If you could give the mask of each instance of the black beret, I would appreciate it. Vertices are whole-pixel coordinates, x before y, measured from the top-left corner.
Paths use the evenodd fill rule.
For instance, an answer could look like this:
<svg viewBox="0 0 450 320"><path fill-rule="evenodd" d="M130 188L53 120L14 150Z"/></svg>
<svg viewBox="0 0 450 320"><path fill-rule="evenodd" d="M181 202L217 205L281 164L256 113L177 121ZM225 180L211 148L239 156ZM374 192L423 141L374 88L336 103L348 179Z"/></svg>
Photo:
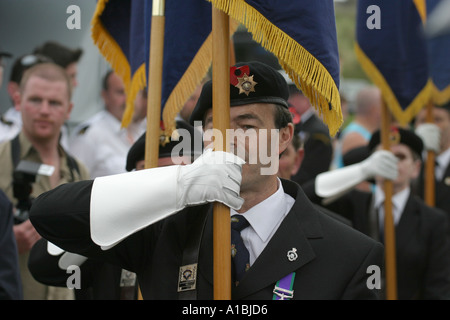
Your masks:
<svg viewBox="0 0 450 320"><path fill-rule="evenodd" d="M343 162L344 166L347 166L362 162L364 160L370 155L370 152L366 144L365 146L356 147L348 151L344 154L343 155Z"/></svg>
<svg viewBox="0 0 450 320"><path fill-rule="evenodd" d="M402 144L407 145L410 149L416 153L421 157L424 145L422 139L418 136L411 130L398 127L391 127L389 135L390 144ZM380 130L373 133L368 146L371 153L381 142L380 137Z"/></svg>
<svg viewBox="0 0 450 320"><path fill-rule="evenodd" d="M180 136L179 140L171 140L167 143L159 146L159 158L171 157L173 148L180 143L183 143L183 139L187 136L184 134L189 134L191 146L189 150L182 148L180 150L179 156L191 156L195 157L201 155L203 147L202 133L184 121L177 121L176 126L179 132ZM145 159L145 149L146 133L143 133L130 149L127 155L126 170L130 171L134 169L137 161ZM183 131L183 129L188 131Z"/></svg>
<svg viewBox="0 0 450 320"><path fill-rule="evenodd" d="M16 59L12 67L10 77L10 81L20 83L23 75L25 71L34 66L40 63L44 63L53 62L49 57L38 54L26 54Z"/></svg>
<svg viewBox="0 0 450 320"><path fill-rule="evenodd" d="M0 49L0 58L4 57L8 58L12 57L12 54L8 52L2 51L2 49Z"/></svg>
<svg viewBox="0 0 450 320"><path fill-rule="evenodd" d="M343 163L344 167L359 163L363 161L370 156L370 151L367 144L362 146L356 147L348 151L344 154L343 155ZM372 178L370 178L366 181L373 184L375 183L375 180Z"/></svg>
<svg viewBox="0 0 450 320"><path fill-rule="evenodd" d="M275 69L261 62L254 61L239 63L230 68L230 107L258 103L271 103L280 105L288 108L289 89L286 81L282 75ZM202 92L192 113L189 120L190 124L194 126L194 121L203 121L206 111L212 107L212 79L203 85Z"/></svg>

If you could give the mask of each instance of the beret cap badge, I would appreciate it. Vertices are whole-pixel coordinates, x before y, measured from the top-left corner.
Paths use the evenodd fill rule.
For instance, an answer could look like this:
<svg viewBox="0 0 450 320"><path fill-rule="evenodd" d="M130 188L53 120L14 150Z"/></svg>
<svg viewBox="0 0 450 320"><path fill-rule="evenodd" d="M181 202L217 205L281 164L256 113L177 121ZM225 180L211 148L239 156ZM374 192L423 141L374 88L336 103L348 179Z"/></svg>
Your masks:
<svg viewBox="0 0 450 320"><path fill-rule="evenodd" d="M239 94L244 93L248 96L250 92L255 92L254 86L258 83L253 80L253 75L249 76L250 72L248 64L240 67L231 67L230 72L230 81L232 85L239 89Z"/></svg>
<svg viewBox="0 0 450 320"><path fill-rule="evenodd" d="M400 143L401 139L400 133L398 129L394 127L392 127L389 134L389 140L391 145L396 145Z"/></svg>

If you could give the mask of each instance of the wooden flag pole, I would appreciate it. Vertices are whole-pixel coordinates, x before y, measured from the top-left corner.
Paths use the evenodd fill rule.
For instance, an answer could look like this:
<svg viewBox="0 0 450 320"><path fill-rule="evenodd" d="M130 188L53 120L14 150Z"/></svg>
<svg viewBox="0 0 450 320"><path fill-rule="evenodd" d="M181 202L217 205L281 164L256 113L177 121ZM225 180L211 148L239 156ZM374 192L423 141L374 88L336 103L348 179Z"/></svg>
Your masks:
<svg viewBox="0 0 450 320"><path fill-rule="evenodd" d="M153 0L152 5L152 15L150 41L149 66L149 70L147 86L148 93L147 106L147 125L145 151L145 168L152 168L157 167L159 154L160 121L161 117L162 78L164 43L164 38L165 16L164 17L165 4L164 0Z"/></svg>
<svg viewBox="0 0 450 320"><path fill-rule="evenodd" d="M158 166L160 129L161 109L162 83L162 76L163 62L162 60L164 48L164 38L165 16L164 17L165 4L164 0L153 0L152 5L152 15L150 41L149 66L149 71L147 85L148 94L147 105L147 125L145 145L145 168L154 168ZM143 300L142 294L140 288L138 288L138 300Z"/></svg>
<svg viewBox="0 0 450 320"><path fill-rule="evenodd" d="M230 114L229 110L230 98L229 77L230 61L229 38L229 16L212 5L212 37L213 41L212 56L212 81L213 85L212 89L213 99L213 127L222 133L222 141L216 137L214 139L214 149L217 151L230 151L226 140L226 129L228 129L230 124ZM214 268L214 300L231 300L231 253L230 245L231 241L230 212L228 207L220 203L215 202L213 210L213 246L214 254L213 258Z"/></svg>
<svg viewBox="0 0 450 320"><path fill-rule="evenodd" d="M434 176L435 168L435 152L431 151L427 151L427 159L425 163L425 172L424 176L425 180L424 193L425 202L430 206L435 207L435 180ZM434 123L433 114L433 105L431 102L426 105L426 122L430 123Z"/></svg>
<svg viewBox="0 0 450 320"><path fill-rule="evenodd" d="M384 234L386 279L386 300L397 300L397 287L396 264L396 251L395 230L392 212L392 205L393 183L391 180L384 180L384 195L385 193L384 209L385 213L384 218ZM382 145L384 150L390 150L390 138L389 138L391 122L390 117L390 113L383 98L382 109L381 138Z"/></svg>

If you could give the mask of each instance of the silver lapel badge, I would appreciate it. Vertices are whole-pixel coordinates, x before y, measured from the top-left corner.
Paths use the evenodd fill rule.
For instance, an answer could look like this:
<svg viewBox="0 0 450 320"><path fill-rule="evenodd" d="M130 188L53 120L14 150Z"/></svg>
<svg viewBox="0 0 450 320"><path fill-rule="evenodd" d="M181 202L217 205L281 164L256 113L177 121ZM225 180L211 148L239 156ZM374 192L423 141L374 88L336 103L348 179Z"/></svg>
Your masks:
<svg viewBox="0 0 450 320"><path fill-rule="evenodd" d="M450 184L450 177L446 177L444 180L444 182L448 187Z"/></svg>
<svg viewBox="0 0 450 320"><path fill-rule="evenodd" d="M294 261L298 258L297 249L295 248L293 248L287 252L287 256L290 262Z"/></svg>

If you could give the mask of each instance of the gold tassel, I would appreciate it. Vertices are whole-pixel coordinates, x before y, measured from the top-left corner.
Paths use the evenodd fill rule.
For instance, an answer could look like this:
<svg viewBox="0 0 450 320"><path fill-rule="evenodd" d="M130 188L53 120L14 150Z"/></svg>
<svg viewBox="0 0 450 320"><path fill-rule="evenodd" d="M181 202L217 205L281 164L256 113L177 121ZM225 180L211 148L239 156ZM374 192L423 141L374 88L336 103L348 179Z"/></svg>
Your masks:
<svg viewBox="0 0 450 320"><path fill-rule="evenodd" d="M319 112L324 122L328 126L331 136L335 136L343 122L340 97L339 91L333 79L326 68L310 53L293 39L269 21L254 8L241 0L208 0L217 8L223 11L236 20L242 23L252 34L254 40L277 57L280 65L286 72L296 85L309 99L311 103Z"/></svg>

